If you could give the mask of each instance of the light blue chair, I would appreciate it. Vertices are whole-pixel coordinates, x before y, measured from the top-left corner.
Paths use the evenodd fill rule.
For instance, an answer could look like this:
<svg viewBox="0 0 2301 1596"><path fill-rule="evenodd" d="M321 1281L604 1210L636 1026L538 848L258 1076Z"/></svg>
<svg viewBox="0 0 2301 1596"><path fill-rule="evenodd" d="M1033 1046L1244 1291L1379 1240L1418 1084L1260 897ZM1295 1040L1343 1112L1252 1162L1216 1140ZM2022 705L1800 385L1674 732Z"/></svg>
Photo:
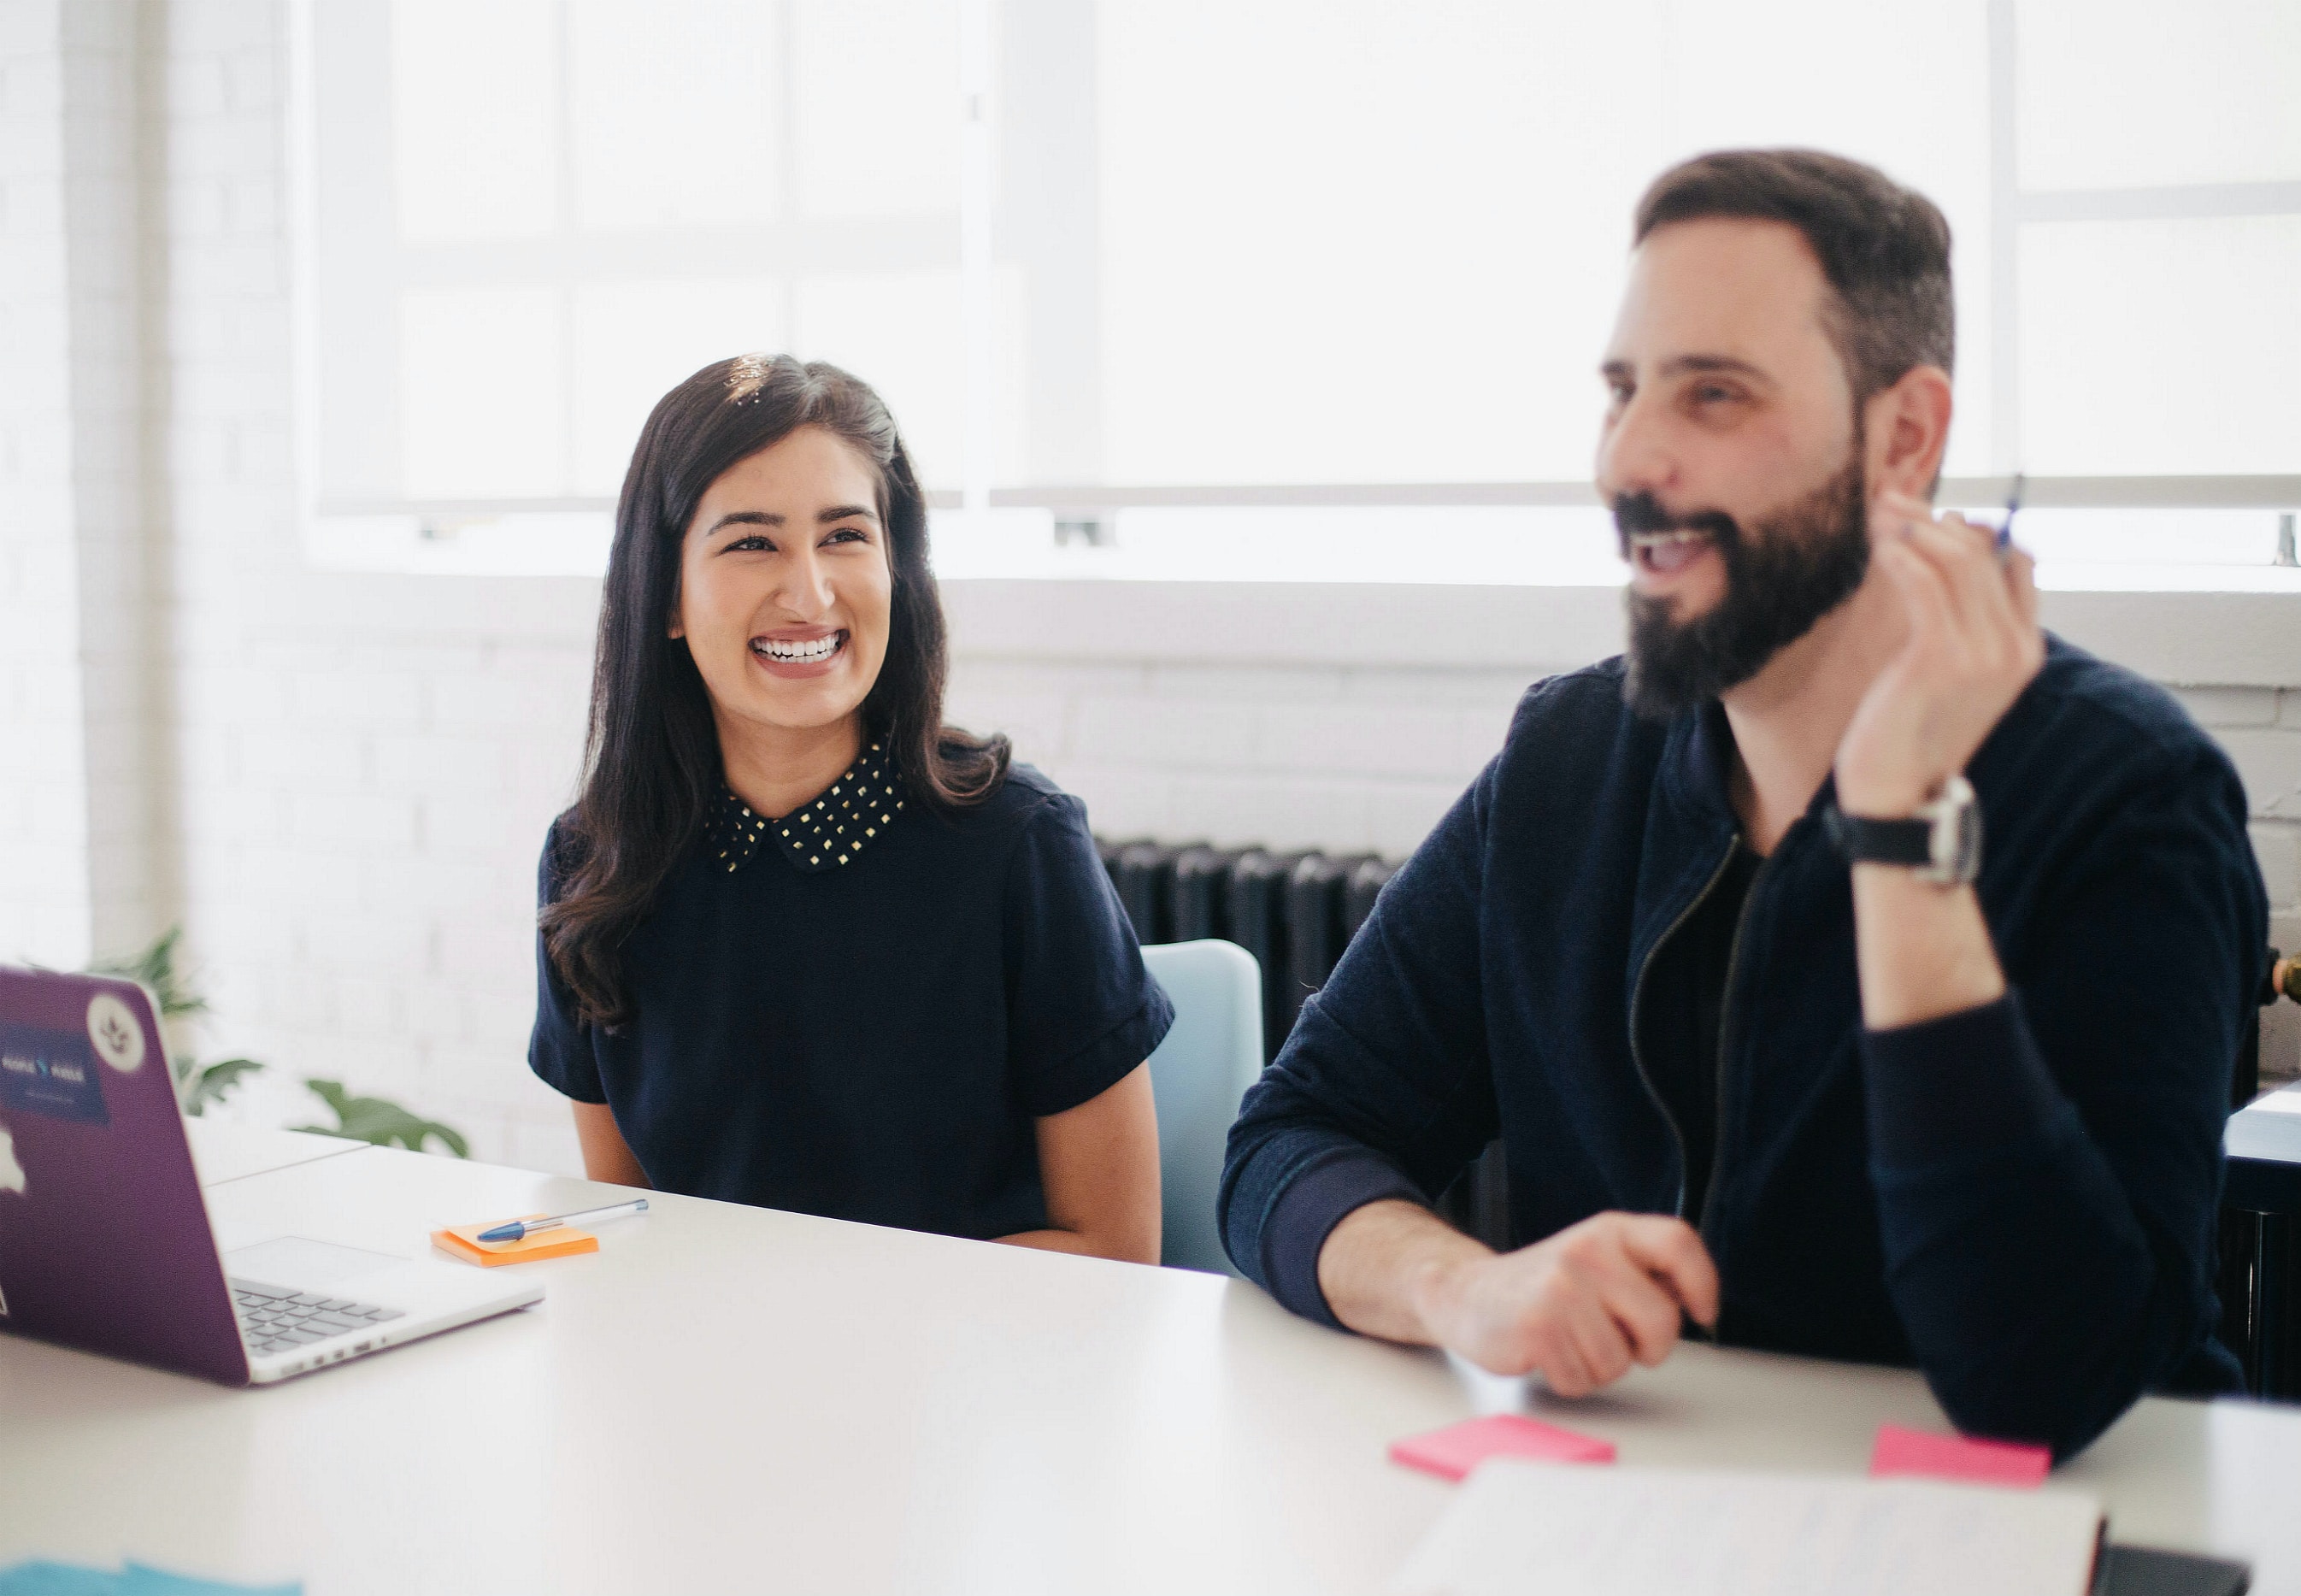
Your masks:
<svg viewBox="0 0 2301 1596"><path fill-rule="evenodd" d="M1159 1120L1162 1193L1163 1266L1234 1274L1217 1230L1216 1203L1227 1133L1243 1094L1263 1068L1261 973L1253 956L1227 940L1208 940L1143 947L1146 967L1173 1000L1176 1019L1167 1035L1149 1059Z"/></svg>

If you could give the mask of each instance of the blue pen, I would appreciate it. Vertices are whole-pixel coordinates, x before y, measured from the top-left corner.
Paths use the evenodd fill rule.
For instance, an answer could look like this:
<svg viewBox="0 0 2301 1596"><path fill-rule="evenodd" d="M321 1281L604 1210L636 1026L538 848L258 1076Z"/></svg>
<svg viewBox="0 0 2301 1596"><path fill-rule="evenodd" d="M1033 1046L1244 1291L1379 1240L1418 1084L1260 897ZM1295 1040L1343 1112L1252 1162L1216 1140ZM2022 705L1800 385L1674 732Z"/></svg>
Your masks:
<svg viewBox="0 0 2301 1596"><path fill-rule="evenodd" d="M1995 541L1996 548L2002 558L2011 548L2011 531L2016 514L2021 506L2025 480L2025 474L2017 471L2012 479L2004 515Z"/></svg>
<svg viewBox="0 0 2301 1596"><path fill-rule="evenodd" d="M624 1203L558 1216L523 1221L516 1220L493 1227L478 1234L476 1240L484 1242L515 1241L540 1232L579 1222L602 1220L646 1211L649 1206L647 1199L641 1199Z"/></svg>

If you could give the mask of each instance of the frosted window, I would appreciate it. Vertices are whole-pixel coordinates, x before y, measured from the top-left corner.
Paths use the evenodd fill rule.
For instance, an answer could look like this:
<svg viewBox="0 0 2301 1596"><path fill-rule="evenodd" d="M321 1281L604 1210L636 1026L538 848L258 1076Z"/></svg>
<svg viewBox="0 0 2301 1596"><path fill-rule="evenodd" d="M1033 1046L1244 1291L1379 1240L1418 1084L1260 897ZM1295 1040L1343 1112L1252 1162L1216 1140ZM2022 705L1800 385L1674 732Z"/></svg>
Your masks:
<svg viewBox="0 0 2301 1596"><path fill-rule="evenodd" d="M959 275L956 270L805 277L796 284L793 343L801 358L826 360L870 384L890 406L922 482L945 484L958 481L964 411Z"/></svg>
<svg viewBox="0 0 2301 1596"><path fill-rule="evenodd" d="M612 497L620 488L641 426L662 395L704 365L739 354L779 351L786 342L781 285L769 279L719 280L666 280L583 287L573 290L572 338L575 447L574 490Z"/></svg>
<svg viewBox="0 0 2301 1596"><path fill-rule="evenodd" d="M2213 4L2168 4L2166 0L2019 0L2017 13L2019 183L2031 191L2301 180L2301 4L2293 0L2213 0Z"/></svg>
<svg viewBox="0 0 2301 1596"><path fill-rule="evenodd" d="M324 0L307 7L312 311L318 384L314 497L328 514L416 499L613 497L651 405L698 366L737 352L786 349L846 366L885 394L930 487L1191 486L1587 481L1604 401L1594 371L1619 310L1635 202L1660 171L1705 148L1808 146L1866 160L1936 200L1953 226L1959 332L1950 477L2292 475L2301 464L2301 0L1929 0L1913 11L1827 0L986 0L992 283L979 305L960 291L962 0ZM2270 558L2275 507L2219 514L2031 511L2024 524L2053 571L2097 568L2145 586L2176 561L2223 572ZM1234 532L1243 568L1275 573L1326 552L1373 581L1393 521L1361 517L1359 554L1318 540L1325 510L1278 525L1125 512L1128 547L1090 552L1142 572L1217 575ZM1585 580L1613 561L1609 547L1532 534L1519 563L1494 555L1496 580ZM1478 520L1482 565L1518 521Z"/></svg>
<svg viewBox="0 0 2301 1596"><path fill-rule="evenodd" d="M566 420L565 347L559 293L548 288L516 287L414 291L402 297L400 321L400 415L405 491L419 499L489 495L548 496L565 491Z"/></svg>
<svg viewBox="0 0 2301 1596"><path fill-rule="evenodd" d="M775 6L755 0L574 0L570 8L573 65L573 185L579 223L592 230L755 223L774 217L778 206L779 121Z"/></svg>
<svg viewBox="0 0 2301 1596"><path fill-rule="evenodd" d="M2270 473L2301 472L2301 216L2038 225L2024 229L2021 248L2022 428L2028 470L2042 474Z"/></svg>
<svg viewBox="0 0 2301 1596"><path fill-rule="evenodd" d="M545 0L397 0L391 13L391 111L399 233L410 242L531 236L550 230L556 216L557 8Z"/></svg>
<svg viewBox="0 0 2301 1596"><path fill-rule="evenodd" d="M2018 540L2043 564L2133 564L2176 561L2188 564L2272 566L2278 551L2279 514L2262 510L2030 510L2023 511L2017 522Z"/></svg>
<svg viewBox="0 0 2301 1596"><path fill-rule="evenodd" d="M868 216L954 213L959 198L958 0L798 0L799 180L804 213L817 216Z"/></svg>
<svg viewBox="0 0 2301 1596"><path fill-rule="evenodd" d="M1660 53L1665 74L1651 108L1667 140L1619 201L1625 220L1644 184L1670 163L1710 148L1812 146L1870 163L1941 207L1952 228L1957 337L1954 422L1945 468L1954 474L1991 472L1991 254L1987 12L1983 0L1932 0L1918 27L1902 7L1846 4L1841 0L1745 0L1741 4L1673 4ZM1891 60L1897 80L1921 87L1922 114L1896 94L1880 92L1878 64ZM1616 117L1644 113L1644 96L1628 95L1616 107ZM1619 95L1637 79L1636 68L1626 65L1623 77L1604 74Z"/></svg>
<svg viewBox="0 0 2301 1596"><path fill-rule="evenodd" d="M1929 25L1817 0L1710 9L1646 3L1572 8L1502 3L1406 8L1381 0L1177 0L1156 6L1106 4L1099 14L1107 476L1121 481L1311 481L1571 479L1589 472L1602 399L1594 372L1617 308L1636 198L1669 162L1703 148L1739 143L1818 145L1878 163L1943 205L1957 235L1965 340L1959 449L1987 455L1987 39L1979 0L1944 5ZM1926 116L1876 89L1877 61L1926 86Z"/></svg>

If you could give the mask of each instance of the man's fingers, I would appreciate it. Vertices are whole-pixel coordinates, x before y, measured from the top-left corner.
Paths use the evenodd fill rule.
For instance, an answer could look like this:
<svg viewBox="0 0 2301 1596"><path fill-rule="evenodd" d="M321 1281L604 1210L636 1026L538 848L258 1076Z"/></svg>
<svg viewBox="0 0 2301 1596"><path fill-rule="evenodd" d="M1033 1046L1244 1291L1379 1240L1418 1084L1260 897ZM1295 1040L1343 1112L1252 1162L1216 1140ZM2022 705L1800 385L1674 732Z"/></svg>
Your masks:
<svg viewBox="0 0 2301 1596"><path fill-rule="evenodd" d="M1913 640L1921 650L1936 650L1951 646L1958 634L1947 589L1940 573L1904 540L1897 539L1874 547L1871 559L1887 572L1903 596Z"/></svg>
<svg viewBox="0 0 2301 1596"><path fill-rule="evenodd" d="M1557 1316L1536 1335L1535 1345L1535 1365L1552 1390L1561 1396L1577 1397L1588 1393L1598 1384L1578 1345L1578 1339L1563 1316Z"/></svg>
<svg viewBox="0 0 2301 1596"><path fill-rule="evenodd" d="M1636 1355L1630 1340L1602 1299L1591 1299L1578 1304L1569 1318L1569 1329L1595 1389L1618 1380L1630 1369Z"/></svg>
<svg viewBox="0 0 2301 1596"><path fill-rule="evenodd" d="M1907 541L1909 547L1940 575L1957 635L1969 648L1984 648L2012 622L2012 608L1992 540L1995 536L1952 516L1944 521L1916 523Z"/></svg>
<svg viewBox="0 0 2301 1596"><path fill-rule="evenodd" d="M1880 493L1873 514L1873 545L1898 543L1916 554L1939 575L1948 604L1947 614L1956 633L1969 641L1989 627L1994 620L2010 614L1994 529L1970 522L1955 514L1937 517L1929 504L1897 490Z"/></svg>
<svg viewBox="0 0 2301 1596"><path fill-rule="evenodd" d="M1653 1366L1665 1359L1679 1338L1685 1308L1675 1286L1633 1257L1618 1225L1596 1229L1579 1262L1581 1274L1588 1282L1605 1314L1626 1342L1629 1355L1641 1363ZM1692 1237L1694 1233L1674 1219L1665 1221Z"/></svg>
<svg viewBox="0 0 2301 1596"><path fill-rule="evenodd" d="M1610 1276L1602 1291L1606 1310L1629 1343L1631 1351L1638 1362L1652 1367L1665 1360L1679 1338L1685 1308L1673 1289L1629 1260L1626 1250L1619 1275Z"/></svg>
<svg viewBox="0 0 2301 1596"><path fill-rule="evenodd" d="M1620 1228L1620 1243L1631 1261L1651 1276L1666 1284L1685 1311L1706 1327L1714 1327L1719 1312L1719 1283L1716 1267L1696 1232L1681 1219L1663 1216L1627 1216Z"/></svg>
<svg viewBox="0 0 2301 1596"><path fill-rule="evenodd" d="M2009 549L2005 564L2005 577L2021 626L2034 633L2039 626L2039 598L2035 578L2036 560L2027 551L2015 547Z"/></svg>

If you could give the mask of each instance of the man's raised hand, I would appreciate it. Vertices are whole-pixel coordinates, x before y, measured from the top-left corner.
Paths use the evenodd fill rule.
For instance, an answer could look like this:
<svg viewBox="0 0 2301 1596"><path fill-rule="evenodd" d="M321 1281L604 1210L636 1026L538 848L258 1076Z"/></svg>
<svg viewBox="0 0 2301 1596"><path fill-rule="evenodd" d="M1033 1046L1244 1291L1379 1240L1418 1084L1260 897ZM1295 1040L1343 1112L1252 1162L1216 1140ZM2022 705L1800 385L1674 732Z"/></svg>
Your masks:
<svg viewBox="0 0 2301 1596"><path fill-rule="evenodd" d="M1929 506L1905 494L1888 490L1878 496L1870 514L1872 557L1901 596L1909 632L1904 648L1873 682L1844 736L1835 758L1838 803L1846 814L1901 818L1935 795L1946 778L1960 772L2043 664L2044 648L2031 556L2015 548L2000 555L1994 532L1953 515L1936 520Z"/></svg>
<svg viewBox="0 0 2301 1596"><path fill-rule="evenodd" d="M1559 1395L1579 1396L1615 1381L1636 1364L1659 1365L1679 1339L1682 1315L1712 1326L1718 1315L1719 1285L1714 1266L1695 1231L1677 1217L1611 1212L1592 1216L1533 1245L1505 1254L1458 1258L1423 1283L1418 1309L1434 1341L1493 1373L1513 1375L1538 1371Z"/></svg>

